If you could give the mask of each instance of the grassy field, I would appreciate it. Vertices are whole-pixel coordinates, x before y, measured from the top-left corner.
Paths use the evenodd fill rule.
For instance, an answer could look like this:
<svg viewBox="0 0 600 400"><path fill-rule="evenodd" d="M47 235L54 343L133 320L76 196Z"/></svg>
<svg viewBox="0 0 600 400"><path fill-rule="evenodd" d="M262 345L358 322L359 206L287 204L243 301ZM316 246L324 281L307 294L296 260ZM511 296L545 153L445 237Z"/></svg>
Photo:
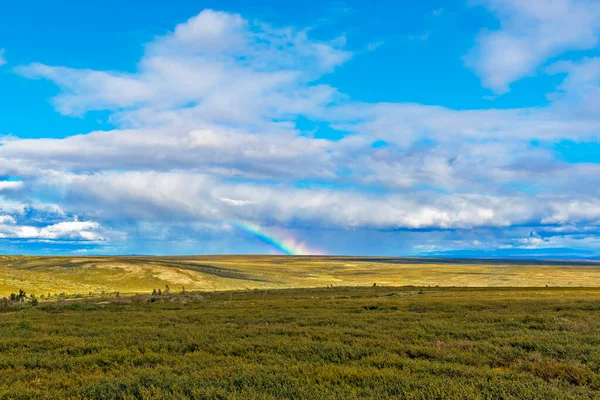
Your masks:
<svg viewBox="0 0 600 400"><path fill-rule="evenodd" d="M41 303L37 307L5 304L0 310L0 399L186 399L368 399L600 399L600 288L427 288L380 287L265 290L193 293Z"/></svg>
<svg viewBox="0 0 600 400"><path fill-rule="evenodd" d="M426 260L399 258L242 256L168 257L0 257L0 298L22 289L42 300L38 305L0 300L0 399L187 399L367 399L600 399L600 265L518 261ZM169 294L150 295L154 288L164 290L169 285Z"/></svg>
<svg viewBox="0 0 600 400"><path fill-rule="evenodd" d="M5 256L0 258L0 298L20 289L37 295L78 294L84 295L119 292L123 294L149 293L155 288L163 288L167 285L178 290L183 286L188 290L228 290L261 289L369 285L374 283L387 286L415 285L420 286L494 287L600 287L600 264L561 264L507 261L429 260L390 258L258 256L152 257L27 257Z"/></svg>

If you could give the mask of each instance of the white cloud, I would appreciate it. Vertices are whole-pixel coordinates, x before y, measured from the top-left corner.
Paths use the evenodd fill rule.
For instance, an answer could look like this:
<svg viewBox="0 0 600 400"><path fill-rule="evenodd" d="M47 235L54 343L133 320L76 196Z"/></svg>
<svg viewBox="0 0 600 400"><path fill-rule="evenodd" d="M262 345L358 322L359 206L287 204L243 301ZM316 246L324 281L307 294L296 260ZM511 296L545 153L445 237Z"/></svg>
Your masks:
<svg viewBox="0 0 600 400"><path fill-rule="evenodd" d="M354 144L343 141L338 142L300 137L294 131L278 130L271 133L251 134L234 129L215 126L188 130L171 126L162 128L146 129L118 130L106 132L97 132L60 139L8 140L0 145L0 172L19 176L40 174L42 170L63 170L78 171L124 169L151 170L200 169L217 175L258 179L303 179L318 177L326 179L335 177L337 150Z"/></svg>
<svg viewBox="0 0 600 400"><path fill-rule="evenodd" d="M600 245L600 238L596 237L592 237L585 235L578 234L574 235L564 235L543 237L533 231L528 237L516 239L510 243L512 247L524 249L564 249L587 250L597 251Z"/></svg>
<svg viewBox="0 0 600 400"><path fill-rule="evenodd" d="M99 232L101 227L97 222L89 221L67 220L44 226L37 226L20 223L23 218L23 214L18 213L14 215L0 215L0 238L5 239L38 240L86 241L91 242L103 241L106 240Z"/></svg>
<svg viewBox="0 0 600 400"><path fill-rule="evenodd" d="M24 185L22 181L0 181L0 191L7 190L15 190L23 188Z"/></svg>
<svg viewBox="0 0 600 400"><path fill-rule="evenodd" d="M16 220L12 216L8 215L1 215L0 218L0 225L13 224L13 225L16 224Z"/></svg>
<svg viewBox="0 0 600 400"><path fill-rule="evenodd" d="M596 117L600 107L600 58L585 58L577 62L567 61L561 61L554 64L547 68L545 71L551 74L568 74L558 87L558 91L549 95L549 98L559 107L564 110L581 117Z"/></svg>
<svg viewBox="0 0 600 400"><path fill-rule="evenodd" d="M4 197L0 203L0 239L11 241L37 242L44 241L50 243L54 242L69 243L109 243L109 238L104 234L108 233L115 238L124 238L119 232L114 231L108 232L98 222L87 219L83 221L73 216L66 214L61 207L50 203L45 203L9 201Z"/></svg>
<svg viewBox="0 0 600 400"><path fill-rule="evenodd" d="M463 230L530 226L557 229L574 226L579 230L598 226L600 189L596 183L600 168L597 164L568 164L557 158L550 145L563 139L596 142L600 136L600 120L591 113L576 113L564 104L576 104L596 79L594 62L557 64L549 72L569 74L548 106L516 109L460 110L406 103L362 103L351 100L333 87L314 82L351 57L343 39L322 42L311 39L306 31L251 22L238 15L207 10L179 25L170 33L147 44L136 72L83 70L35 63L15 69L25 77L49 79L62 88L54 103L62 114L77 115L92 110L110 110L115 129L56 139L23 139L7 137L0 139L0 175L20 177L21 182L0 182L5 202L14 201L14 211L3 205L0 212L14 219L0 220L7 237L100 241L132 231L163 240L175 231L182 237L200 226L218 229L222 221L240 219L282 226L315 226L345 230L375 229ZM318 139L310 129L303 130L294 122L300 117L339 130L341 139ZM25 210L31 199L58 198L63 214L46 210L33 219ZM463 243L483 245L478 237ZM382 148L371 147L377 140L386 143ZM498 32L513 32L510 23ZM74 214L89 222L73 221ZM501 77L499 87L511 81ZM492 3L497 9L504 7L500 2Z"/></svg>
<svg viewBox="0 0 600 400"><path fill-rule="evenodd" d="M132 172L108 172L92 174L67 174L42 177L35 186L39 189L54 192L60 188L65 192L64 206L76 213L84 213L92 209L103 210L95 217L110 221L128 220L151 221L155 223L192 222L204 222L215 224L229 220L267 221L283 226L296 224L344 229L364 228L375 229L468 229L478 227L507 227L515 225L549 225L573 223L596 224L600 219L600 204L595 196L553 196L454 194L442 194L434 192L394 193L383 195L371 195L354 190L326 189L299 189L284 185L226 182L209 175L187 172Z"/></svg>
<svg viewBox="0 0 600 400"><path fill-rule="evenodd" d="M5 65L7 63L5 57L4 58L5 49L1 48L0 49L0 66Z"/></svg>
<svg viewBox="0 0 600 400"><path fill-rule="evenodd" d="M583 140L596 140L600 134L600 121L596 120L574 118L560 113L551 107L539 108L466 110L454 110L444 107L405 103L381 103L375 104L353 103L327 110L329 118L335 123L335 127L340 129L372 136L404 146L423 138L428 138L446 142L457 142L465 139L515 141L533 139L549 141L567 137Z"/></svg>
<svg viewBox="0 0 600 400"><path fill-rule="evenodd" d="M198 52L220 52L231 50L245 45L247 28L248 22L237 14L232 14L210 10L205 10L198 15L191 18L185 23L178 25L167 40L174 42L175 46L184 46ZM160 45L164 45L163 40ZM172 47L170 44L166 47Z"/></svg>
<svg viewBox="0 0 600 400"><path fill-rule="evenodd" d="M325 85L306 88L307 83L331 71L351 57L351 53L342 48L344 41L319 42L308 38L307 32L290 28L275 28L262 23L252 23L235 14L206 10L177 27L173 32L146 45L144 57L140 60L137 73L126 73L71 69L34 63L30 65L17 67L16 71L26 77L48 79L60 86L63 92L53 100L58 110L65 115L80 115L90 110L107 109L115 110L148 107L154 110L162 110L193 105L206 115L213 115L216 119L248 123L252 119L273 115L274 111L284 114L329 101L331 94ZM327 93L314 93L320 90Z"/></svg>
<svg viewBox="0 0 600 400"><path fill-rule="evenodd" d="M37 230L37 237L47 239L81 239L89 241L105 240L102 236L95 231L99 229L99 224L91 221L76 221L66 221L47 226Z"/></svg>
<svg viewBox="0 0 600 400"><path fill-rule="evenodd" d="M473 68L482 81L482 85L500 94L507 92L511 83L535 73L538 67L550 58L570 50L585 50L597 47L600 30L600 3L593 0L481 0L480 2L499 18L501 26L500 30L483 31L478 35L475 48L466 56L467 65Z"/></svg>

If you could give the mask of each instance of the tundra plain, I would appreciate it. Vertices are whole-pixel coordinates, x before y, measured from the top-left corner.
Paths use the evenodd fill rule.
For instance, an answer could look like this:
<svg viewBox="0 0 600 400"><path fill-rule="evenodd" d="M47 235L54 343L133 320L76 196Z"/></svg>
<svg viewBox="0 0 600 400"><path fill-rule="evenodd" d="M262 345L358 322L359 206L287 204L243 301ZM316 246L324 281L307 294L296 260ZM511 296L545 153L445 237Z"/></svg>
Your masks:
<svg viewBox="0 0 600 400"><path fill-rule="evenodd" d="M230 256L192 257L2 257L0 263L0 399L424 399L600 399L600 268L597 264L524 261L335 257ZM22 289L27 294L17 300L1 299Z"/></svg>
<svg viewBox="0 0 600 400"><path fill-rule="evenodd" d="M393 258L383 257L266 256L191 256L169 257L50 257L4 256L0 258L0 298L22 289L38 296L83 295L119 292L125 294L151 293L154 288L163 288L167 285L176 290L182 289L203 291L226 290L304 288L331 286L366 286L375 284L387 286L497 287L600 287L600 264L588 262L575 263L538 261Z"/></svg>
<svg viewBox="0 0 600 400"><path fill-rule="evenodd" d="M35 308L29 304L0 307L0 399L387 399L600 399L600 288L429 288L372 286L301 289L194 292L41 302Z"/></svg>

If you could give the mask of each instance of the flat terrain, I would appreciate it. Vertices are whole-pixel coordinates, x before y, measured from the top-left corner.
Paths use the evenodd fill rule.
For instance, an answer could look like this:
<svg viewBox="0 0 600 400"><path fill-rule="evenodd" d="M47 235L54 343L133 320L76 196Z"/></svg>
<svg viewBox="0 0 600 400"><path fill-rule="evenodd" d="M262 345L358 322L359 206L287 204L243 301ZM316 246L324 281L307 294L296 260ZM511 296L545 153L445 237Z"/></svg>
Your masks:
<svg viewBox="0 0 600 400"><path fill-rule="evenodd" d="M38 295L79 294L83 295L107 293L149 293L156 288L170 287L179 290L183 287L187 290L228 290L261 289L367 285L402 286L513 287L600 287L600 264L586 263L575 264L525 261L486 261L434 259L340 257L278 256L209 256L169 257L32 257L4 256L0 259L0 298L20 289Z"/></svg>
<svg viewBox="0 0 600 400"><path fill-rule="evenodd" d="M195 293L80 300L73 302L40 303L37 307L5 303L0 309L0 399L135 399L352 399L600 399L600 289L580 288L449 288L379 287L264 290Z"/></svg>

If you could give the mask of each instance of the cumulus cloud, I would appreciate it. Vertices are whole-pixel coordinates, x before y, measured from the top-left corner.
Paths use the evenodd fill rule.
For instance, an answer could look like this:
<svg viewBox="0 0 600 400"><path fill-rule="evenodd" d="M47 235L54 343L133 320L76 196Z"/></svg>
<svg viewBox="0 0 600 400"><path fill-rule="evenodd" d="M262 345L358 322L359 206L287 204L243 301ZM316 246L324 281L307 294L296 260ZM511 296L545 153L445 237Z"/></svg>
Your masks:
<svg viewBox="0 0 600 400"><path fill-rule="evenodd" d="M408 103L364 103L352 100L341 91L318 80L352 57L343 36L327 41L312 39L307 30L248 20L237 14L206 10L144 46L144 53L135 72L88 70L34 63L15 68L25 78L53 80L62 90L53 102L60 113L77 116L93 110L108 110L116 128L57 139L23 139L11 137L0 138L0 176L19 177L20 181L0 181L0 193L4 198L0 232L14 238L108 242L119 236L163 240L201 231L219 231L223 221L246 220L294 229L316 227L349 231L366 230L385 232L409 230L460 232L461 238L450 240L455 246L501 246L501 241L466 238L473 231L527 227L563 235L566 227L578 233L599 226L598 164L584 163L570 164L562 161L551 146L563 139L598 142L600 120L591 112L575 112L577 102L590 104L598 83L595 60L556 64L546 72L566 75L548 106L512 109L462 110ZM541 1L525 4L497 0L484 3L504 20L501 31L483 33L474 54L476 69L492 88L503 91L511 82L534 69L561 48L574 48L580 33L561 43L552 32L541 50L525 50L538 61L527 61L525 69L512 66L510 57L497 71L486 67L488 57L499 57L490 43L505 35L535 48L548 23L570 26L573 15L594 6L585 2L557 2L569 16L545 15ZM336 138L321 138L296 122L300 118L335 129ZM60 211L39 204L28 206L36 199L57 199ZM526 247L519 235L504 239L505 245ZM437 244L426 243L423 251L441 249ZM523 21L532 22L528 31L520 31Z"/></svg>
<svg viewBox="0 0 600 400"><path fill-rule="evenodd" d="M140 60L137 73L129 73L82 70L36 63L15 68L17 72L27 77L50 79L64 91L53 100L58 110L65 115L80 115L90 110L109 109L115 110L148 107L161 110L190 105L205 116L212 115L214 119L250 123L261 117L294 112L328 102L333 94L326 85L306 89L307 83L331 71L351 57L351 53L343 49L344 41L336 40L321 42L309 39L306 31L289 28L275 28L263 23L252 23L235 14L207 10L175 27L173 32L146 45L144 57Z"/></svg>
<svg viewBox="0 0 600 400"><path fill-rule="evenodd" d="M0 224L0 238L5 239L25 239L30 240L35 239L58 240L56 239L83 241L101 241L105 239L95 231L100 226L94 222L83 222L75 221L63 222L41 228L32 226L15 225L13 221L4 222Z"/></svg>
<svg viewBox="0 0 600 400"><path fill-rule="evenodd" d="M551 58L569 50L585 50L597 47L600 30L600 3L592 0L534 0L530 1L510 0L481 0L476 3L482 4L500 20L501 29L482 31L477 38L475 47L466 57L467 65L471 67L481 79L484 86L500 94L507 92L510 84L523 77L534 74L539 66Z"/></svg>
<svg viewBox="0 0 600 400"><path fill-rule="evenodd" d="M106 240L101 233L102 229L99 223L92 221L80 221L76 218L68 218L59 207L50 205L29 205L16 203L10 204L4 203L0 208L0 239L36 241L43 240L56 241L97 242Z"/></svg>
<svg viewBox="0 0 600 400"><path fill-rule="evenodd" d="M22 181L0 181L0 192L4 190L15 190L23 188L24 185Z"/></svg>

